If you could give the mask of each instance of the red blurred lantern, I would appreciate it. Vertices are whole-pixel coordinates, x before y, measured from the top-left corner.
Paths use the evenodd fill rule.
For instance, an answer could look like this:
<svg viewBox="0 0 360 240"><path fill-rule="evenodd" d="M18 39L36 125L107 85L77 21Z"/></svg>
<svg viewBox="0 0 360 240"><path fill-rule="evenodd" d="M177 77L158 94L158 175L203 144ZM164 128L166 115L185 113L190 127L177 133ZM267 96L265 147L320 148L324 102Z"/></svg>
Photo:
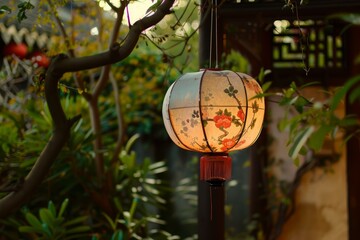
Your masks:
<svg viewBox="0 0 360 240"><path fill-rule="evenodd" d="M43 53L40 51L36 51L31 55L30 59L33 63L35 67L43 67L45 68L49 66L50 62L49 58Z"/></svg>
<svg viewBox="0 0 360 240"><path fill-rule="evenodd" d="M15 55L21 59L25 57L27 55L28 49L27 45L26 45L23 43L18 43L12 42L5 46L5 47L3 50L4 57L5 56Z"/></svg>

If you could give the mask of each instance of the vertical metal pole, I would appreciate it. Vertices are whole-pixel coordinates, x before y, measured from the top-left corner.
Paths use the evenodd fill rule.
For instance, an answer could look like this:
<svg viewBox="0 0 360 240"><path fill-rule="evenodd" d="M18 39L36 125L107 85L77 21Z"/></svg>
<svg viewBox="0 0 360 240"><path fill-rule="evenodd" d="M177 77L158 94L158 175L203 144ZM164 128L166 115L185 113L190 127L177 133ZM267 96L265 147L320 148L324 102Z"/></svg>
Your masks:
<svg viewBox="0 0 360 240"><path fill-rule="evenodd" d="M198 223L199 233L198 240L225 240L225 213L224 209L225 201L225 193L224 182L217 184L212 185L207 182L199 181L198 202Z"/></svg>
<svg viewBox="0 0 360 240"><path fill-rule="evenodd" d="M210 51L209 53L210 41L210 31L211 27L210 10L211 10L209 5L210 1L208 0L201 0L201 5L200 22L201 24L199 30L199 64L200 69L204 68L209 66Z"/></svg>

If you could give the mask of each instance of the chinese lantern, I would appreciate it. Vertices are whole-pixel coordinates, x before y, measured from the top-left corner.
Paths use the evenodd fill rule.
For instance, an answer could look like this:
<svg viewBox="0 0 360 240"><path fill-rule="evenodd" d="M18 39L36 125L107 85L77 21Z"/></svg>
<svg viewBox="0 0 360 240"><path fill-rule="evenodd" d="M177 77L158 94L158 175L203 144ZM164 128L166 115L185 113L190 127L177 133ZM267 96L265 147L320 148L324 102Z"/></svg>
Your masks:
<svg viewBox="0 0 360 240"><path fill-rule="evenodd" d="M50 63L50 61L48 57L43 53L39 51L35 51L31 56L30 59L33 63L35 67L42 67L47 68Z"/></svg>
<svg viewBox="0 0 360 240"><path fill-rule="evenodd" d="M15 55L21 59L25 57L26 56L28 51L28 47L23 43L16 43L12 42L5 46L5 47L3 50L3 52L4 56L8 56Z"/></svg>
<svg viewBox="0 0 360 240"><path fill-rule="evenodd" d="M204 153L200 160L200 179L210 182L225 181L231 177L231 159L228 155L229 151L240 150L249 147L256 141L261 131L264 116L265 104L263 97L257 95L262 93L261 88L255 79L245 74L226 70L207 70L209 69L198 72L185 74L172 84L165 95L162 111L165 127L170 137L175 144L184 149Z"/></svg>

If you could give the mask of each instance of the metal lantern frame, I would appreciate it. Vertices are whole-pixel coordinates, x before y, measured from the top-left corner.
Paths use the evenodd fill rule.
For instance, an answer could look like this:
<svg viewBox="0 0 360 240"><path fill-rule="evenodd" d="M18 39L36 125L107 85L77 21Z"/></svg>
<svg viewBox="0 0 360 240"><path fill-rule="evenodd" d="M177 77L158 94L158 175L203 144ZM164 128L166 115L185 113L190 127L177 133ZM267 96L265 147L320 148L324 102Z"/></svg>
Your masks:
<svg viewBox="0 0 360 240"><path fill-rule="evenodd" d="M260 134L264 117L265 102L262 96L262 92L261 88L255 79L243 73L234 72L229 70L207 69L193 73L187 73L182 76L170 86L165 96L163 104L163 116L165 127L170 137L174 143L183 149L203 153L205 154L200 163L200 179L208 181L216 181L229 179L231 175L231 160L228 156L228 152L243 149L249 147L254 143Z"/></svg>

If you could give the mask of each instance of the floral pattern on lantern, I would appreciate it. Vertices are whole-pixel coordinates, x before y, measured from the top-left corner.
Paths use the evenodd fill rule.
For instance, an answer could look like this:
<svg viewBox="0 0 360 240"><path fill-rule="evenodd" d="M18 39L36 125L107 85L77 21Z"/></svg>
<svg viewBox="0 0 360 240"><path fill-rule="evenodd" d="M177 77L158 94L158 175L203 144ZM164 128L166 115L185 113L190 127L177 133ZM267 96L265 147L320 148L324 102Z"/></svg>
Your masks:
<svg viewBox="0 0 360 240"><path fill-rule="evenodd" d="M243 149L253 144L259 136L262 126L265 105L263 97L255 97L263 92L262 91L256 80L245 74L226 70L222 71L214 70L206 70L198 72L185 74L171 85L165 97L163 105L163 116L166 129L173 141L180 147L189 150L200 152L226 152Z"/></svg>

